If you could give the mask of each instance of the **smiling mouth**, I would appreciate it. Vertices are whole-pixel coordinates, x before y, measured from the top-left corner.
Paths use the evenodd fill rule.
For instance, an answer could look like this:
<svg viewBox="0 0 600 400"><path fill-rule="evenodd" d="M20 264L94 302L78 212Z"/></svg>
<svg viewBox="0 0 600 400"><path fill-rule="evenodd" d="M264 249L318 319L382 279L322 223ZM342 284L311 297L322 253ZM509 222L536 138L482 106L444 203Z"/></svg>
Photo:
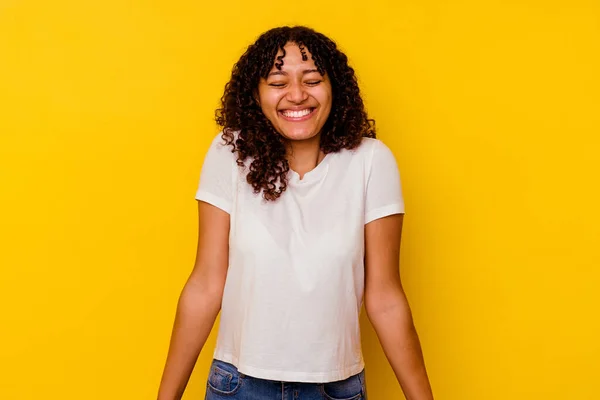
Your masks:
<svg viewBox="0 0 600 400"><path fill-rule="evenodd" d="M306 109L294 111L292 110L283 110L279 111L279 114L288 120L303 120L308 118L313 114L316 109L317 108L306 108Z"/></svg>

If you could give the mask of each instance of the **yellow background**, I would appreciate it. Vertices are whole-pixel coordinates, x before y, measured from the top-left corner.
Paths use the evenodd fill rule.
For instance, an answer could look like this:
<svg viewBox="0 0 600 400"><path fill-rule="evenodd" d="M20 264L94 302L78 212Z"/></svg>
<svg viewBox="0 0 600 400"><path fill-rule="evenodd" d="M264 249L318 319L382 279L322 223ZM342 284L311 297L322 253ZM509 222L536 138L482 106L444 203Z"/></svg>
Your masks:
<svg viewBox="0 0 600 400"><path fill-rule="evenodd" d="M600 74L600 4L596 1L392 1L374 0L350 6L348 2L138 1L0 0L0 399L155 399L179 292L193 264L197 225L194 195L204 153L217 130L212 117L234 62L259 33L281 24L307 24L333 37L347 53L358 74L370 115L376 119L379 135L393 150L401 169L407 205L401 271L423 346L430 377L437 400L600 399L600 198L599 194ZM402 395L372 330L363 314L363 338L370 400L399 399ZM202 398L216 333L214 329L191 380L186 399Z"/></svg>

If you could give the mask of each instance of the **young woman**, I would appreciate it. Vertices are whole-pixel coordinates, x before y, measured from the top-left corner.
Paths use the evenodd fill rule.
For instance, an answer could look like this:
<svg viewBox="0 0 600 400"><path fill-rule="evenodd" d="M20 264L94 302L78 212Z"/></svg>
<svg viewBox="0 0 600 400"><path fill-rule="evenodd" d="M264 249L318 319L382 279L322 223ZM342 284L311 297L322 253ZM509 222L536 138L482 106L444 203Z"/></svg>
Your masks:
<svg viewBox="0 0 600 400"><path fill-rule="evenodd" d="M199 202L199 237L196 264L180 296L168 357L159 391L159 400L180 399L199 354L220 310L221 316L216 347L206 389L206 399L282 400L367 399L360 338L359 315L362 303L408 400L433 399L418 339L399 275L399 253L404 207L397 164L389 148L375 137L375 130L364 109L355 75L345 56L328 37L305 27L280 27L262 34L235 65L216 118L223 132L214 139L205 159L196 198Z"/></svg>

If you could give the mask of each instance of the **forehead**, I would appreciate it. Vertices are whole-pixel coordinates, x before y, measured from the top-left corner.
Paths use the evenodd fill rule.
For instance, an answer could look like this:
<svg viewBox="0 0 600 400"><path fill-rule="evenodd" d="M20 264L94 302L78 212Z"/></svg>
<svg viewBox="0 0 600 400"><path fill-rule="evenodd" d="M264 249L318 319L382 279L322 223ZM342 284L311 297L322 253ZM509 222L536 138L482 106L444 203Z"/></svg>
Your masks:
<svg viewBox="0 0 600 400"><path fill-rule="evenodd" d="M284 47L286 53L286 57L289 55L299 56L308 61L311 57L311 53L305 45L294 42L288 42ZM280 48L276 56L281 56L283 53Z"/></svg>
<svg viewBox="0 0 600 400"><path fill-rule="evenodd" d="M306 47L293 42L289 42L284 46L285 54L280 48L275 58L272 70L279 70L278 65L283 70L291 68L303 67L316 68L315 64L312 58L312 55Z"/></svg>

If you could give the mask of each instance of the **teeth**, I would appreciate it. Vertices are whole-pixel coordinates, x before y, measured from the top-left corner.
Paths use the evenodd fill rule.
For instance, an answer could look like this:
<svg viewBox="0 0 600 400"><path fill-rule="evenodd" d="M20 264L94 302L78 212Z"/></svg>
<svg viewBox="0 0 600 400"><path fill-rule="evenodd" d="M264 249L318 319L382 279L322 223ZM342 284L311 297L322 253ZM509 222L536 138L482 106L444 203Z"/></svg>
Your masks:
<svg viewBox="0 0 600 400"><path fill-rule="evenodd" d="M299 118L307 115L310 114L311 110L309 109L303 109L305 110L297 111L284 111L283 114L284 116L294 118Z"/></svg>

